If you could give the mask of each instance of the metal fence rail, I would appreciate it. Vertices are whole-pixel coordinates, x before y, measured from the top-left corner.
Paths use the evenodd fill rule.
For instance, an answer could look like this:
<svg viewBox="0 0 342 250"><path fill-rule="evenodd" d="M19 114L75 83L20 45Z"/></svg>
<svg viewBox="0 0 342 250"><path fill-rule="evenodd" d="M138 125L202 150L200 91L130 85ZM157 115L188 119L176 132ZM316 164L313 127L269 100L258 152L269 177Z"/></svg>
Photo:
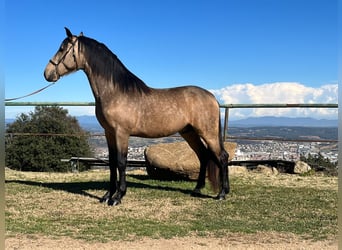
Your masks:
<svg viewBox="0 0 342 250"><path fill-rule="evenodd" d="M14 102L8 101L10 102L5 102L5 106L95 106L95 102Z"/></svg>

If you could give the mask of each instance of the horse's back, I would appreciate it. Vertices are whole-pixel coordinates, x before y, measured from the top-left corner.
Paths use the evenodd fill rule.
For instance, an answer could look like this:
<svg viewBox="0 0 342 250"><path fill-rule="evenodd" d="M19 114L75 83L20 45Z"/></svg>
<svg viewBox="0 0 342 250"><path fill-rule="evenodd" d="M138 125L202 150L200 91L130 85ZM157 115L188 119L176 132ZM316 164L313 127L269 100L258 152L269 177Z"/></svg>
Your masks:
<svg viewBox="0 0 342 250"><path fill-rule="evenodd" d="M149 93L139 100L137 99L135 103L136 109L135 116L138 117L134 131L135 135L146 137L156 137L167 136L175 133L190 125L199 131L211 129L211 125L217 127L219 120L219 106L217 101L213 94L202 88L194 86L185 86L166 89L152 89Z"/></svg>
<svg viewBox="0 0 342 250"><path fill-rule="evenodd" d="M180 87L172 88L159 91L164 93L160 95L165 97L166 102L163 102L166 110L169 110L174 113L176 120L182 116L186 119L189 124L195 127L205 127L212 126L219 122L219 111L220 107L214 95L210 92L200 87L194 86L184 86Z"/></svg>
<svg viewBox="0 0 342 250"><path fill-rule="evenodd" d="M156 89L156 94L161 96L163 98L167 99L169 102L170 98L172 103L177 102L179 102L181 106L184 106L184 104L188 104L192 103L193 105L201 107L201 106L205 104L208 105L212 105L216 107L218 106L218 103L215 97L212 93L207 90L197 86L180 86L182 87L178 87L166 89Z"/></svg>

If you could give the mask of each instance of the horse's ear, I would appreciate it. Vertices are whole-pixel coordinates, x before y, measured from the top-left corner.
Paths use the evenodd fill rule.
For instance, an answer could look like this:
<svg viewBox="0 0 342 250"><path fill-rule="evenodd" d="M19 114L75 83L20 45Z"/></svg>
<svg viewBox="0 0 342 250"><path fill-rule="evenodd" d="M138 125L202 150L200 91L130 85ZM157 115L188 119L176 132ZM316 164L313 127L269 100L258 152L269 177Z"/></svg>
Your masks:
<svg viewBox="0 0 342 250"><path fill-rule="evenodd" d="M66 27L65 26L66 33L68 38L72 38L73 36L70 30Z"/></svg>
<svg viewBox="0 0 342 250"><path fill-rule="evenodd" d="M79 36L83 36L83 32L82 31L79 35Z"/></svg>

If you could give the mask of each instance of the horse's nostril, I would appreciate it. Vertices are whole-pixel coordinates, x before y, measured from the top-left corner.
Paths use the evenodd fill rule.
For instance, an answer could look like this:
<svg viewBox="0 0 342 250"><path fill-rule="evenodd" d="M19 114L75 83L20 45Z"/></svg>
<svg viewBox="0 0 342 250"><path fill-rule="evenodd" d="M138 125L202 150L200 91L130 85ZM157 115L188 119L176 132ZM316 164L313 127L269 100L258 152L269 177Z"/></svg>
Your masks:
<svg viewBox="0 0 342 250"><path fill-rule="evenodd" d="M44 71L44 76L47 81L52 82L56 82L59 78L55 71L51 70L52 71Z"/></svg>

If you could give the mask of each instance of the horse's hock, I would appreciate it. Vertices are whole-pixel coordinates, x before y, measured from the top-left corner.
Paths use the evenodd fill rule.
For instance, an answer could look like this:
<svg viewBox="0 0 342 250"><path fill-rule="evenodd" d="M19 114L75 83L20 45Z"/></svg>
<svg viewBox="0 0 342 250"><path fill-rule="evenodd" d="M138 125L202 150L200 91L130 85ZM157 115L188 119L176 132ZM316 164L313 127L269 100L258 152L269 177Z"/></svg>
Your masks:
<svg viewBox="0 0 342 250"><path fill-rule="evenodd" d="M151 178L165 180L197 180L199 173L199 167L200 163L195 153L186 142L177 142L173 143L167 143L152 145L145 149L146 168L148 174ZM226 150L229 154L229 160L232 160L235 154L237 143L225 142L224 145Z"/></svg>

